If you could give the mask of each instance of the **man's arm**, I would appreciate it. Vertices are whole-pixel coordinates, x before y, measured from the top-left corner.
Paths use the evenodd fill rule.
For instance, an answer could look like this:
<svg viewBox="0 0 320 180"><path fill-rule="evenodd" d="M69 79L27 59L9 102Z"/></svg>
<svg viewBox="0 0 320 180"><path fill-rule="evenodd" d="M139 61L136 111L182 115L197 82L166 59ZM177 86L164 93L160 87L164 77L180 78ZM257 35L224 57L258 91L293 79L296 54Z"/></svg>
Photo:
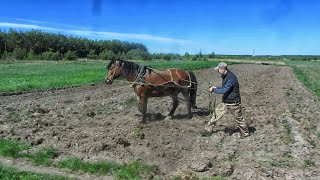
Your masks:
<svg viewBox="0 0 320 180"><path fill-rule="evenodd" d="M230 90L231 87L235 85L233 84L237 83L232 79L228 79L226 83L223 87L219 87L213 88L212 92L219 94L223 94Z"/></svg>

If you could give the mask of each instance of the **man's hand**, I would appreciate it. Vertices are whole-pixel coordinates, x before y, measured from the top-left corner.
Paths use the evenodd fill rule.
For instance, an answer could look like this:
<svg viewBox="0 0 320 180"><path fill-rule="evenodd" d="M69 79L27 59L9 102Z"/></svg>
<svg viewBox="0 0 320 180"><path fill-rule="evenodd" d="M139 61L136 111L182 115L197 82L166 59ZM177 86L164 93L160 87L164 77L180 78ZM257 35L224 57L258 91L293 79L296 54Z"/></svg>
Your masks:
<svg viewBox="0 0 320 180"><path fill-rule="evenodd" d="M211 92L215 92L213 91L217 88L214 86L210 87L208 90Z"/></svg>

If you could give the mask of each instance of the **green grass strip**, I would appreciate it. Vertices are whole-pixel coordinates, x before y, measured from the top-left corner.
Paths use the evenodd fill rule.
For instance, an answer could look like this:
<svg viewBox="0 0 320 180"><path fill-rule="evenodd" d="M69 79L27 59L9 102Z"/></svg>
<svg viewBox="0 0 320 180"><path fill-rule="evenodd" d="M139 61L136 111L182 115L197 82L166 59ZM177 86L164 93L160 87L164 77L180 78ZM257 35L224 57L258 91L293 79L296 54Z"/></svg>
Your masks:
<svg viewBox="0 0 320 180"><path fill-rule="evenodd" d="M290 66L298 79L309 89L314 92L317 96L320 96L320 62L318 61L285 61L286 65Z"/></svg>
<svg viewBox="0 0 320 180"><path fill-rule="evenodd" d="M147 165L140 163L142 162L136 161L134 161L130 163L122 166L115 174L116 178L121 179L139 179L142 177L139 175L147 174L150 172L155 171L154 167Z"/></svg>
<svg viewBox="0 0 320 180"><path fill-rule="evenodd" d="M4 165L0 164L0 179L3 180L45 180L61 180L70 179L68 178L56 175L51 175L39 173L37 173L26 171L21 171L15 168L3 166Z"/></svg>
<svg viewBox="0 0 320 180"><path fill-rule="evenodd" d="M36 165L50 166L52 165L52 161L56 156L57 158L58 153L51 147L46 147L42 149L35 152L36 153L29 154L25 154L24 157L28 158L32 163Z"/></svg>
<svg viewBox="0 0 320 180"><path fill-rule="evenodd" d="M6 140L2 139L0 139L0 156L7 157L11 157L16 159L17 158L23 157L23 156L20 151L27 150L30 148L30 145L23 143L15 141Z"/></svg>
<svg viewBox="0 0 320 180"><path fill-rule="evenodd" d="M15 141L10 140L0 139L0 156L6 157L19 158L25 158L32 162L33 164L38 165L51 166L52 164L52 159L56 157L59 154L51 147L47 147L43 148L31 153L29 151L31 146L29 144L21 142Z"/></svg>
<svg viewBox="0 0 320 180"><path fill-rule="evenodd" d="M311 90L318 96L320 96L320 66L292 66L292 68L297 77L305 86Z"/></svg>
<svg viewBox="0 0 320 180"><path fill-rule="evenodd" d="M93 163L85 162L78 158L74 157L58 162L58 165L56 165L60 168L65 168L69 169L73 171L80 171L93 174L102 175L110 175L117 171L120 167L120 166L113 162L99 162Z"/></svg>
<svg viewBox="0 0 320 180"><path fill-rule="evenodd" d="M69 169L73 171L79 171L96 175L112 175L119 179L141 179L144 175L155 172L156 169L152 166L147 165L142 163L138 161L133 161L129 163L124 165L120 165L114 162L101 161L99 162L86 162L78 158L73 157L65 160L59 161L56 166L59 168L64 168ZM31 153L30 152L30 145L22 142L2 139L0 139L0 156L16 158L25 158L30 161L35 165L53 166L52 161L59 154L51 147L44 148Z"/></svg>
<svg viewBox="0 0 320 180"><path fill-rule="evenodd" d="M112 162L107 162L103 161L92 163L83 161L78 158L74 157L58 162L57 166L60 168L65 168L69 169L73 171L81 171L87 173L95 174L100 175L112 175L119 179L141 179L143 175L154 172L155 168L151 166L147 165L144 164L138 161L133 161L129 163L124 165L120 165L116 163Z"/></svg>

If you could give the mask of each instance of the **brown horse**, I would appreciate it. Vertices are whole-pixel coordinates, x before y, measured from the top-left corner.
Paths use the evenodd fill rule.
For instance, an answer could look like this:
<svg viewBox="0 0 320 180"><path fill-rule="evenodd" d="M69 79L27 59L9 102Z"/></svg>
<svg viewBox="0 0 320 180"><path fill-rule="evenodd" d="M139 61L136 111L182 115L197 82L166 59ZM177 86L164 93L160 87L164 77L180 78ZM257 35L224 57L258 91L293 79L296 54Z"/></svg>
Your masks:
<svg viewBox="0 0 320 180"><path fill-rule="evenodd" d="M173 102L173 106L168 116L170 118L173 116L176 109L179 104L179 100L182 100L178 96L179 93L182 93L188 112L188 118L192 118L191 107L196 107L195 105L196 101L197 83L195 75L191 72L187 72L179 69L172 69L156 70L149 67L140 66L134 62L122 60L111 60L107 66L108 72L107 76L105 78L106 84L111 84L116 77L122 76L131 82L135 92L139 98L138 109L143 115L142 122L145 123L146 121L147 101L149 97L159 97L168 96L172 97Z"/></svg>

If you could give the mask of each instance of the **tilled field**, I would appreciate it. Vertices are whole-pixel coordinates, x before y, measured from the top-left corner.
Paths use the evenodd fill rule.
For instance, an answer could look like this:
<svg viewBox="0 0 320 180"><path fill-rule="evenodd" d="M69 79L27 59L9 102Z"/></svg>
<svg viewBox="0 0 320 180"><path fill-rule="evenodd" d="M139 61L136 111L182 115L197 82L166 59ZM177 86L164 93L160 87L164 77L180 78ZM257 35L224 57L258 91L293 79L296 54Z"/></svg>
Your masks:
<svg viewBox="0 0 320 180"><path fill-rule="evenodd" d="M207 91L210 82L214 85L221 85L221 78L212 68L195 72L198 82L197 109L193 109L194 114L192 119L186 119L187 112L184 103L180 104L173 119L164 119L171 107L171 98L150 98L148 102L148 116L146 125L139 123L142 117L136 106L136 97L129 83L121 81L115 82L111 85L100 84L52 91L37 92L7 96L0 96L0 137L30 142L37 147L50 146L61 152L56 161L72 156L76 156L88 161L109 160L125 163L134 160L140 160L145 163L157 166L159 170L158 176L162 179L169 179L178 175L183 177L195 175L200 176L224 176L231 179L320 179L320 110L319 98L311 93L297 80L289 67L284 66L252 65L242 64L229 67L239 78L245 118L250 125L251 136L241 140L237 124L231 115L226 115L219 121L214 134L209 137L201 137L199 133L210 118L207 111L209 95ZM217 96L218 103L221 97Z"/></svg>

